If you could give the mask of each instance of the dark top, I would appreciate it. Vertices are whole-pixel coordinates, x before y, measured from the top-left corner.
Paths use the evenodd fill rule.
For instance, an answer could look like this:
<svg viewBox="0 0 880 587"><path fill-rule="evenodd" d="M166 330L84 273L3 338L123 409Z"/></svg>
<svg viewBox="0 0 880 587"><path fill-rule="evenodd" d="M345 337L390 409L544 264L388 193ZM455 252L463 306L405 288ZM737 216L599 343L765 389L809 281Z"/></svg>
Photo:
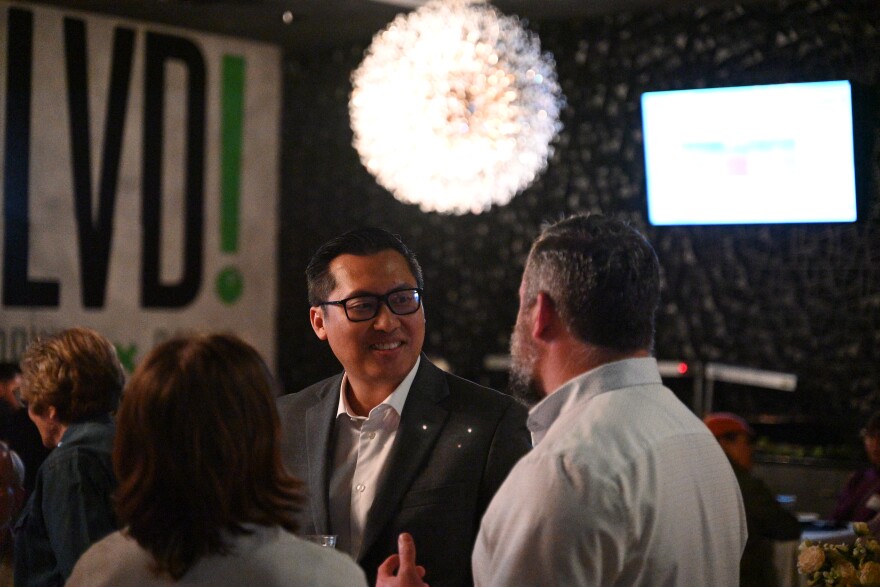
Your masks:
<svg viewBox="0 0 880 587"><path fill-rule="evenodd" d="M50 454L37 473L35 487L15 528L15 586L19 587L63 585L81 554L93 543L117 529L110 496L117 486L111 462L112 445L115 429L109 415L71 424L65 432L59 444Z"/></svg>
<svg viewBox="0 0 880 587"><path fill-rule="evenodd" d="M778 584L773 563L773 540L797 540L801 534L801 527L797 519L777 502L774 495L763 481L753 476L746 470L731 461L742 494L747 522L748 537L740 565L740 587L777 587Z"/></svg>
<svg viewBox="0 0 880 587"><path fill-rule="evenodd" d="M10 426L8 442L10 447L20 456L25 467L25 500L33 492L38 470L51 451L44 446L38 429L28 415L28 409L22 406L10 415Z"/></svg>
<svg viewBox="0 0 880 587"><path fill-rule="evenodd" d="M397 552L397 536L404 531L414 535L418 562L428 570L424 580L433 587L472 585L470 558L482 515L511 468L530 447L530 437L525 425L527 410L510 397L441 371L423 355L403 410L395 441L385 464L382 481L367 517L360 554L355 557L373 584L378 566L390 555ZM306 483L310 500L303 514L303 534L335 534L330 525L328 498L333 465L332 442L342 375L338 375L293 394L280 398L278 404L282 427L282 449L288 470Z"/></svg>
<svg viewBox="0 0 880 587"><path fill-rule="evenodd" d="M0 399L0 440L8 443L12 426L12 417L16 410L16 409L5 400Z"/></svg>
<svg viewBox="0 0 880 587"><path fill-rule="evenodd" d="M875 468L871 467L856 472L851 476L838 497L835 507L830 516L831 520L840 523L852 521L866 522L875 517L880 509L880 474Z"/></svg>

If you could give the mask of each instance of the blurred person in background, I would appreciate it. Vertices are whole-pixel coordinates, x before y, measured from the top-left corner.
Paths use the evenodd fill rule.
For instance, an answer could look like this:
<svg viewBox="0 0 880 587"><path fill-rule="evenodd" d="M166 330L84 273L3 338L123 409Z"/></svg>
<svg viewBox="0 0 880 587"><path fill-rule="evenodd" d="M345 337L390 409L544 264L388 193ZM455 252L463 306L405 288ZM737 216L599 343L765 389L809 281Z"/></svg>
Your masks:
<svg viewBox="0 0 880 587"><path fill-rule="evenodd" d="M49 449L44 446L38 429L28 415L28 411L20 400L21 370L17 362L1 362L0 367L0 440L4 441L20 458L24 468L24 477L25 501L33 490L38 469L49 453Z"/></svg>
<svg viewBox="0 0 880 587"><path fill-rule="evenodd" d="M753 446L754 432L744 419L734 414L719 411L705 416L704 422L718 441L731 463L743 498L748 532L748 537L740 565L740 586L745 587L775 587L779 585L773 561L773 541L797 540L801 534L801 527L796 517L782 507L765 483L751 474L753 466Z"/></svg>
<svg viewBox="0 0 880 587"><path fill-rule="evenodd" d="M276 384L256 350L236 337L220 334L176 339L160 344L147 355L130 379L118 416L118 432L112 460L120 483L115 503L123 528L91 547L77 564L67 586L229 585L257 585L261 587L366 586L365 574L348 556L294 536L302 503L301 482L287 473L281 460L279 422L275 406Z"/></svg>
<svg viewBox="0 0 880 587"><path fill-rule="evenodd" d="M19 512L23 503L24 491L23 487L24 473L24 467L19 457L2 442L0 442L0 587L12 587L13 583L12 536L10 530L15 518Z"/></svg>
<svg viewBox="0 0 880 587"><path fill-rule="evenodd" d="M15 586L20 587L56 586L64 583L80 555L93 543L117 528L110 497L117 486L111 463L112 446L115 429L110 415L117 407L124 382L124 373L112 343L94 330L78 327L33 342L22 357L21 396L45 446L53 449L37 472L34 489L15 528Z"/></svg>
<svg viewBox="0 0 880 587"><path fill-rule="evenodd" d="M880 529L880 470L880 412L875 412L860 433L868 460L871 465L854 473L842 489L829 519L837 523L842 524L853 521L869 523L869 528L876 534Z"/></svg>
<svg viewBox="0 0 880 587"><path fill-rule="evenodd" d="M8 441L11 427L12 416L16 411L22 407L18 397L19 389L21 381L21 372L18 363L12 362L0 362L0 440Z"/></svg>

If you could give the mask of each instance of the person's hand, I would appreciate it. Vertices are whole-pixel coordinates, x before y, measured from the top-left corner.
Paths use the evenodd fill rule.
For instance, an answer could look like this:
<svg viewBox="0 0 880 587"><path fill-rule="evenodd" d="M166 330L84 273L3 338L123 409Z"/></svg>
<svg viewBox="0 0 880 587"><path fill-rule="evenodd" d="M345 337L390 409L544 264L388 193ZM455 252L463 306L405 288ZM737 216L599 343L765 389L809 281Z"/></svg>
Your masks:
<svg viewBox="0 0 880 587"><path fill-rule="evenodd" d="M376 587L428 587L427 583L422 580L426 573L425 568L416 564L416 554L414 541L411 535L403 532L398 538L398 553L388 557L378 568Z"/></svg>

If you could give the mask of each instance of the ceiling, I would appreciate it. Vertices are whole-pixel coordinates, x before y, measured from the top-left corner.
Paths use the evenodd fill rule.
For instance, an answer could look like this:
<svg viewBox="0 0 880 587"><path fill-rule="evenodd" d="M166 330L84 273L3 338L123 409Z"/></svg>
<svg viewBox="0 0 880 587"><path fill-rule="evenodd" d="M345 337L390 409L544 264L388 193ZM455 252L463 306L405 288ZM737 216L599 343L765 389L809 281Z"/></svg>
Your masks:
<svg viewBox="0 0 880 587"><path fill-rule="evenodd" d="M41 3L71 9L95 12L270 42L297 52L307 52L369 39L388 24L397 14L423 4L424 0L119 0L36 0ZM534 20L557 20L591 16L614 12L712 4L735 4L733 0L496 0L492 3L503 12Z"/></svg>

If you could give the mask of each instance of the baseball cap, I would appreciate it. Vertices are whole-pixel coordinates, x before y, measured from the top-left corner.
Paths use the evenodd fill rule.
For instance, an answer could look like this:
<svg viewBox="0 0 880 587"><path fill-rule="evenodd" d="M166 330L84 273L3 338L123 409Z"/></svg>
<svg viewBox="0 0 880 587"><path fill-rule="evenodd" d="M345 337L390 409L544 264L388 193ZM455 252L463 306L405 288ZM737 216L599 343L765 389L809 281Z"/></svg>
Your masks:
<svg viewBox="0 0 880 587"><path fill-rule="evenodd" d="M754 436L754 432L745 420L734 414L727 412L718 412L706 415L703 421L716 438L733 433L744 433L750 436Z"/></svg>

